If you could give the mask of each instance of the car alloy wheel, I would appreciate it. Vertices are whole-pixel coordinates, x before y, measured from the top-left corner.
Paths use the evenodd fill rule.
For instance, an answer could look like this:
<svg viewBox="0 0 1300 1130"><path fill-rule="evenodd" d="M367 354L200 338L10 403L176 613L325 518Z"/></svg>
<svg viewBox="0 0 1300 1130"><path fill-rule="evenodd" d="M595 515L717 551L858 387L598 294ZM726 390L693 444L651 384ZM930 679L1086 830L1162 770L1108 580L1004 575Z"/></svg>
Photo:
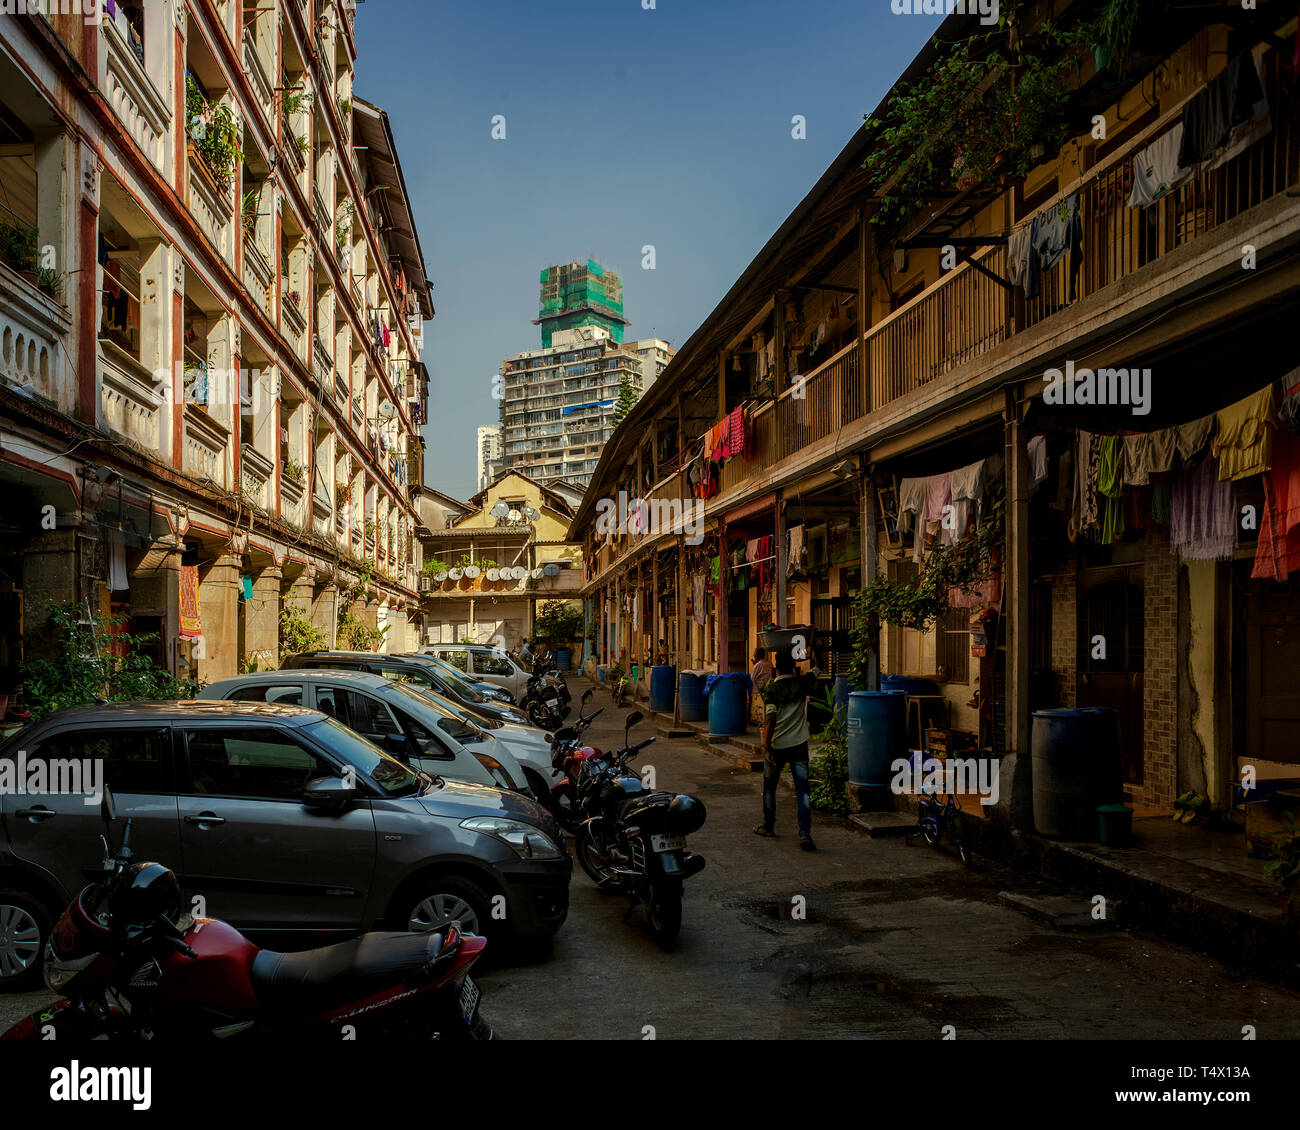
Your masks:
<svg viewBox="0 0 1300 1130"><path fill-rule="evenodd" d="M0 901L0 983L17 978L28 972L39 959L41 946L41 931L38 923L26 907Z"/></svg>
<svg viewBox="0 0 1300 1130"><path fill-rule="evenodd" d="M479 917L469 902L458 894L434 893L420 900L411 911L407 928L412 931L421 932L444 930L453 921L459 920L464 931L475 934L479 933Z"/></svg>

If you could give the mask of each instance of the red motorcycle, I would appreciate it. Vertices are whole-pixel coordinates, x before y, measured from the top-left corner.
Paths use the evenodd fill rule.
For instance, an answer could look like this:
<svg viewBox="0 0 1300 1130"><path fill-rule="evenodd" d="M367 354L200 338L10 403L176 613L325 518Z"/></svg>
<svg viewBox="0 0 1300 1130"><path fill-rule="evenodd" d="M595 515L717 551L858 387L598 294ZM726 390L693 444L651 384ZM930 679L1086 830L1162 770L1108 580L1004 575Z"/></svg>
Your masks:
<svg viewBox="0 0 1300 1130"><path fill-rule="evenodd" d="M14 1024L0 1040L198 1038L303 1033L336 1040L378 1035L412 1038L496 1039L479 1012L479 990L467 974L486 946L486 940L451 926L443 933L370 932L345 942L300 953L282 953L258 948L234 928L219 920L181 916L181 890L173 872L157 862L133 862L129 845L132 821L128 819L117 852L111 848L112 800L106 793L103 809L110 835L104 837L106 879L81 889L53 929L46 951L44 971L48 987L67 996Z"/></svg>

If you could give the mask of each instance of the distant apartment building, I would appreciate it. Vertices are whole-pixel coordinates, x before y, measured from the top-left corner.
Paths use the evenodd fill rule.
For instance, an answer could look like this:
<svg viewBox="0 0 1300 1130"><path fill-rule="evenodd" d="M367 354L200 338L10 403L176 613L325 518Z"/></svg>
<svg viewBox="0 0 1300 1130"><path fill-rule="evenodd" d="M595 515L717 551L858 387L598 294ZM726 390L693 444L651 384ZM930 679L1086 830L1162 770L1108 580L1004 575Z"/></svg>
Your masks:
<svg viewBox="0 0 1300 1130"><path fill-rule="evenodd" d="M503 362L504 394L501 403L501 471L518 471L540 481L561 480L584 490L614 427L620 389L629 389L638 398L650 387L674 353L666 341L657 339L623 342L622 291L619 276L592 260L549 268L542 272L539 317L533 323L542 327L542 348L513 355Z"/></svg>
<svg viewBox="0 0 1300 1130"><path fill-rule="evenodd" d="M502 443L502 430L500 425L478 426L476 447L477 461L477 489L482 490L499 475L501 467Z"/></svg>

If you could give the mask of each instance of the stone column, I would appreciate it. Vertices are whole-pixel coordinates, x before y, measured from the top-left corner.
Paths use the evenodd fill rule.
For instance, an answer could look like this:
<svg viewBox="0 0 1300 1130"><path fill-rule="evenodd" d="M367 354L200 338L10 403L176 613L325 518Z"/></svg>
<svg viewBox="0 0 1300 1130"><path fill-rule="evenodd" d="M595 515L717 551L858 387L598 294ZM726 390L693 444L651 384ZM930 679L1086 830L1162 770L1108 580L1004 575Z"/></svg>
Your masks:
<svg viewBox="0 0 1300 1130"><path fill-rule="evenodd" d="M244 659L256 657L259 668L263 670L279 666L279 619L281 603L282 569L269 564L254 576L252 600L247 604L244 637Z"/></svg>
<svg viewBox="0 0 1300 1130"><path fill-rule="evenodd" d="M312 623L325 637L328 647L332 648L336 646L337 634L337 620L340 597L338 586L330 580L313 587L310 608L310 618Z"/></svg>
<svg viewBox="0 0 1300 1130"><path fill-rule="evenodd" d="M22 558L22 586L24 609L24 652L27 659L57 658L59 641L45 637L46 605L51 602L61 604L79 600L76 531L72 528L57 528L52 530L38 532L27 541Z"/></svg>
<svg viewBox="0 0 1300 1130"><path fill-rule="evenodd" d="M208 683L235 675L238 667L239 601L240 592L241 558L238 554L224 553L205 569L200 568L199 601L202 635L192 648L198 677Z"/></svg>

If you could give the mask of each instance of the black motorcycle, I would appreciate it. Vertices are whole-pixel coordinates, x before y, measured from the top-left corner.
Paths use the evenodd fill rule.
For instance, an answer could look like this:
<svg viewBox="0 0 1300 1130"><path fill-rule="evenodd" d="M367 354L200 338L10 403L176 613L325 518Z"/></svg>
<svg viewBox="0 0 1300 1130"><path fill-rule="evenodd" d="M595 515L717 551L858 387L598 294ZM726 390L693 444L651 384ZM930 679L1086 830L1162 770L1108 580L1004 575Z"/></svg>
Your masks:
<svg viewBox="0 0 1300 1130"><path fill-rule="evenodd" d="M695 796L648 790L640 778L628 768L630 760L655 740L653 736L634 746L629 745L630 728L644 719L639 711L627 716L624 747L615 754L588 758L581 763L578 786L578 804L584 819L576 836L575 853L582 868L599 887L627 894L633 907L643 904L651 930L662 947L670 948L681 929L683 881L705 868L705 858L686 849L686 836L704 826L706 807Z"/></svg>
<svg viewBox="0 0 1300 1130"><path fill-rule="evenodd" d="M550 737L552 767L563 772L565 776L554 785L544 803L563 829L571 835L576 833L584 818L577 804L577 790L583 762L588 758L601 756L600 750L582 743L582 734L603 711L603 707L586 716L581 712L594 693L589 688L581 697L578 720L555 731Z"/></svg>
<svg viewBox="0 0 1300 1130"><path fill-rule="evenodd" d="M544 660L539 657L534 660L525 693L519 705L532 723L544 729L554 729L560 726L570 713L570 693L562 676L557 670L547 668Z"/></svg>

